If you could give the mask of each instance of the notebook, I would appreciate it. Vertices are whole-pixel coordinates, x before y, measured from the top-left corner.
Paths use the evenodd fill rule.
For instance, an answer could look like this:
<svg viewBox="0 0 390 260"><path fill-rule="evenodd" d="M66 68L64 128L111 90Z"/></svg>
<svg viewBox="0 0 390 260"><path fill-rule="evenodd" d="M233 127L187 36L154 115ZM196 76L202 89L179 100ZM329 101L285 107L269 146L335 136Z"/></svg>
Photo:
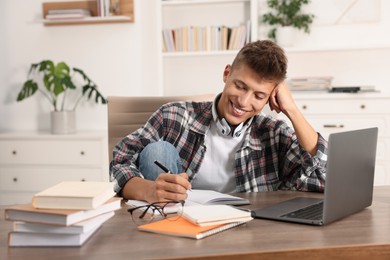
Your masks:
<svg viewBox="0 0 390 260"><path fill-rule="evenodd" d="M249 221L235 222L230 223L213 225L211 226L201 227L190 222L181 216L179 219L175 220L165 219L139 226L138 227L139 230L148 232L161 234L173 236L183 237L197 239L201 239L221 232L238 226Z"/></svg>
<svg viewBox="0 0 390 260"><path fill-rule="evenodd" d="M184 207L182 214L183 217L192 223L201 226L208 226L218 224L222 224L234 222L238 222L249 221L253 219L251 215L251 211L244 210L240 209L227 205L194 205L192 206Z"/></svg>
<svg viewBox="0 0 390 260"><path fill-rule="evenodd" d="M194 190L196 189L187 191L188 197L185 203L185 207L189 206L200 205L198 204L205 205L235 205L233 206L241 205L245 205L250 204L249 199L239 197L210 190ZM144 201L136 200L127 200L126 204L132 207L136 207L148 205L149 203ZM164 211L167 213L174 213L178 211L178 207L172 206L168 206L170 207L165 207Z"/></svg>
<svg viewBox="0 0 390 260"><path fill-rule="evenodd" d="M372 201L376 151L378 132L378 128L370 128L330 134L328 143L329 145L327 165L326 185L323 199L299 197L273 205L263 208L254 210L254 214L255 218L261 218L315 225L325 225L347 216L358 212L371 205ZM316 207L320 210L319 214L313 213Z"/></svg>

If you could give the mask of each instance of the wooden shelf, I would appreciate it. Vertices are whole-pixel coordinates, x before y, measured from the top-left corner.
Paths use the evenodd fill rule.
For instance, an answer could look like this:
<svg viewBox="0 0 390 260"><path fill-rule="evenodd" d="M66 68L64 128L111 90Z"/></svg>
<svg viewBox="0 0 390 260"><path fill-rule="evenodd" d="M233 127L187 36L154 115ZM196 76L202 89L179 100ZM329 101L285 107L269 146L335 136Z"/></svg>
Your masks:
<svg viewBox="0 0 390 260"><path fill-rule="evenodd" d="M43 19L48 14L49 10L79 9L88 9L91 13L91 17L80 19L70 19L54 20L42 19L45 26L75 25L90 24L118 23L134 23L134 5L133 0L119 0L119 10L117 14L108 16L98 16L98 11L97 0L84 0L86 1L56 2L46 2L42 4L43 10Z"/></svg>

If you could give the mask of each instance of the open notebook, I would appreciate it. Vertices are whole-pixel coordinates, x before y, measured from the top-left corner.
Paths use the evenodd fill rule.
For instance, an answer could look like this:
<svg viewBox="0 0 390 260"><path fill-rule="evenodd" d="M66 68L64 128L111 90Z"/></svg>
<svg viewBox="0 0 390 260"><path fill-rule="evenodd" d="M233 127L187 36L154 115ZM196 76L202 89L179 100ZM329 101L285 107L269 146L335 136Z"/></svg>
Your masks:
<svg viewBox="0 0 390 260"><path fill-rule="evenodd" d="M188 190L188 198L185 203L185 208L186 206L201 205L235 205L233 206L241 205L245 205L250 204L249 200L244 198L239 197L210 190L194 190ZM144 201L134 200L127 200L126 204L133 207L143 206L148 204L150 204ZM173 213L177 211L177 208L173 206L174 207L166 207L165 209L166 213Z"/></svg>

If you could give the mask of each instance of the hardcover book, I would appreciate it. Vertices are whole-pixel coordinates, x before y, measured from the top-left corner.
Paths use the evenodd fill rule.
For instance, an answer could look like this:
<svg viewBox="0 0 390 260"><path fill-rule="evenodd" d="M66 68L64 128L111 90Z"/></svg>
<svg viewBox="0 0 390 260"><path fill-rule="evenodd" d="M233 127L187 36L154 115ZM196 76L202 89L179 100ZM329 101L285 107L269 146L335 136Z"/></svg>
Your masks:
<svg viewBox="0 0 390 260"><path fill-rule="evenodd" d="M84 210L97 208L115 195L112 183L108 182L62 182L38 193L33 196L32 203L35 208L58 209L80 209Z"/></svg>
<svg viewBox="0 0 390 260"><path fill-rule="evenodd" d="M28 247L37 246L80 246L84 244L87 240L89 238L102 226L100 224L89 231L85 233L73 234L49 233L22 232L9 232L8 242L9 246L13 247L30 246Z"/></svg>
<svg viewBox="0 0 390 260"><path fill-rule="evenodd" d="M37 209L32 206L32 204L20 204L12 206L5 208L5 219L13 221L19 221L50 224L67 226L98 216L98 215L117 210L121 207L121 202L122 198L117 197L113 197L103 205L95 209L89 210L77 210L55 209Z"/></svg>
<svg viewBox="0 0 390 260"><path fill-rule="evenodd" d="M16 232L47 233L68 234L76 234L87 233L92 230L96 227L101 225L116 214L114 211L102 214L90 219L74 224L70 226L62 226L56 225L35 223L25 222L14 222L13 231Z"/></svg>

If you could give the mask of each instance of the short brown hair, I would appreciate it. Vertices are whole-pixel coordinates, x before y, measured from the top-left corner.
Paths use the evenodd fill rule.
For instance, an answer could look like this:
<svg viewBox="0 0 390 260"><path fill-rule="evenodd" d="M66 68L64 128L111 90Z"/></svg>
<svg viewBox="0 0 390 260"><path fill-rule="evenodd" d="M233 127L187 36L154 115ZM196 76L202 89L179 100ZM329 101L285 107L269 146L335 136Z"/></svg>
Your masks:
<svg viewBox="0 0 390 260"><path fill-rule="evenodd" d="M278 83L283 81L286 77L287 69L287 58L283 49L276 44L272 41L268 40L261 40L252 42L245 45L239 52L234 60L232 64L232 70L240 66L240 64L245 64L255 71L258 75L267 80L274 81Z"/></svg>

